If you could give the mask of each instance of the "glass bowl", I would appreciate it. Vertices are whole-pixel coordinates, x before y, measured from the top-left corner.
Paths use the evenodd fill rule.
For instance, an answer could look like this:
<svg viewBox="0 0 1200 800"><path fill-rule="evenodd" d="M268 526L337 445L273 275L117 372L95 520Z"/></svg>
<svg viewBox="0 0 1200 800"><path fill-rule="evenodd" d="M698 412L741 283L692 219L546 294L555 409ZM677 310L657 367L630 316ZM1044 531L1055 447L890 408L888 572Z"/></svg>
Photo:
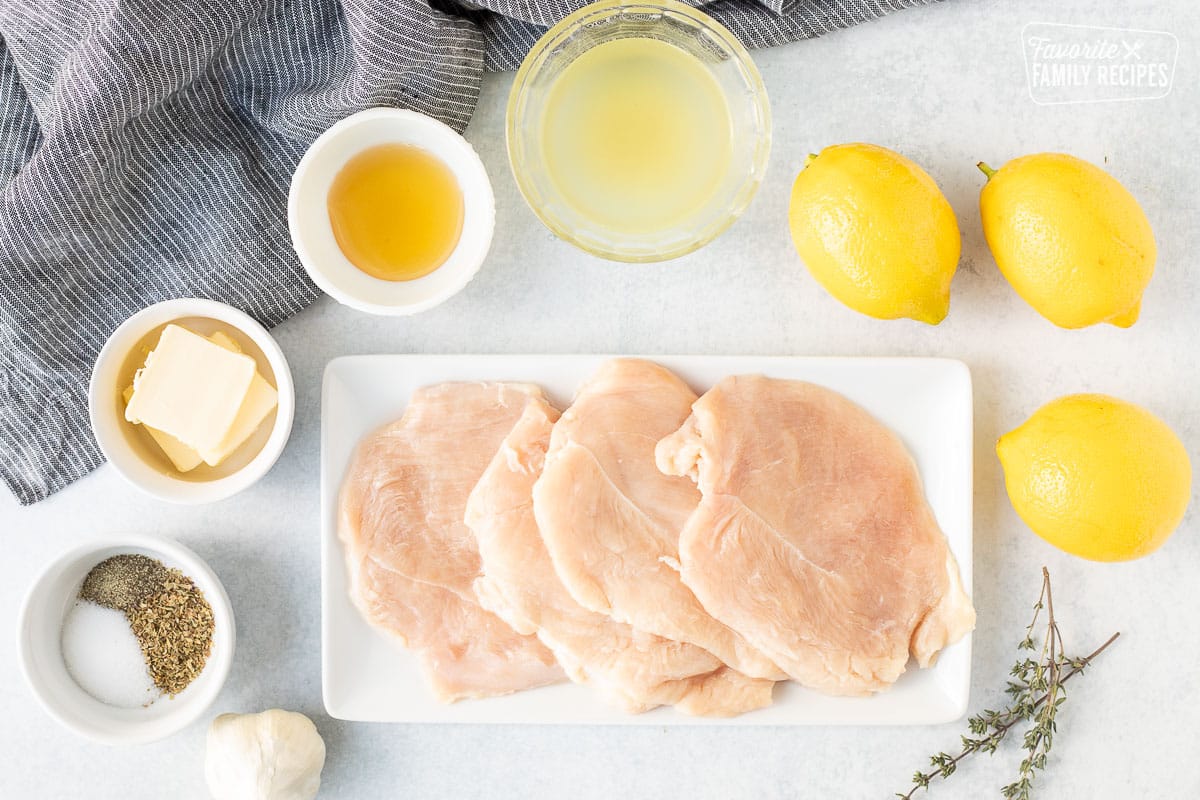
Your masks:
<svg viewBox="0 0 1200 800"><path fill-rule="evenodd" d="M536 44L518 70L507 107L506 137L510 162L517 185L532 210L555 235L592 254L612 260L631 262L663 261L685 255L715 239L745 211L762 181L770 148L770 111L765 86L747 51L730 31L702 12L674 0L659 0L644 3L603 0L575 11L549 30ZM655 39L673 45L699 60L715 80L728 108L732 129L729 165L706 204L666 229L618 230L584 215L565 199L546 167L544 152L545 117L550 89L566 67L588 50L600 44L632 37Z"/></svg>

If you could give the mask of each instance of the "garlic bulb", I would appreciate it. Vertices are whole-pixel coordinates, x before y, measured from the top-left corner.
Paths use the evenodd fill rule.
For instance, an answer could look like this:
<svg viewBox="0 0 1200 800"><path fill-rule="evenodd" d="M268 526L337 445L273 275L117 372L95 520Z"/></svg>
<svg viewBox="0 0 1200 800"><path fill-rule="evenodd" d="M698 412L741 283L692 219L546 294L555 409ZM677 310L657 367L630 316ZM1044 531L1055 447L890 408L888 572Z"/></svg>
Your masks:
<svg viewBox="0 0 1200 800"><path fill-rule="evenodd" d="M222 714L214 719L208 732L205 771L209 790L214 800L312 800L317 794L325 758L325 745L314 724L303 714L275 709L255 714Z"/></svg>

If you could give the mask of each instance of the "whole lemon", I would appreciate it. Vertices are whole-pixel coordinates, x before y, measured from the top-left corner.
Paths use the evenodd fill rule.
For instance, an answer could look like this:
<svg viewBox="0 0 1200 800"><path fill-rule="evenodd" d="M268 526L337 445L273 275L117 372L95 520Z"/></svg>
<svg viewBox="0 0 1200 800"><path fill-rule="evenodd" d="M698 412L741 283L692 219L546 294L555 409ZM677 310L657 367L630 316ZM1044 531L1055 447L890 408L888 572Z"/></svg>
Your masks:
<svg viewBox="0 0 1200 800"><path fill-rule="evenodd" d="M790 199L789 222L794 245L812 275L830 294L854 310L879 319L909 318L937 325L948 314L950 285L960 257L961 240L954 211L931 177L912 161L884 147L855 143L828 147L810 159L795 181Z"/></svg>
<svg viewBox="0 0 1200 800"><path fill-rule="evenodd" d="M998 267L1019 295L1043 316L1060 327L1074 329L1104 322L1127 328L1137 320L1143 292L1151 278L1156 260L1156 246L1150 223L1135 198L1116 179L1090 163L1066 154L1045 153L1016 158L995 172L981 162L980 167L989 177L979 197L984 234Z"/></svg>
<svg viewBox="0 0 1200 800"><path fill-rule="evenodd" d="M1024 424L1000 438L996 449L1004 471L1007 490L1015 510L1032 530L1048 542L1069 553L1097 561L1126 561L1146 555L1160 547L1181 522L1191 497L1191 466L1185 447L1162 420L1137 405L1101 394L1077 394L1057 399L1037 410Z"/></svg>

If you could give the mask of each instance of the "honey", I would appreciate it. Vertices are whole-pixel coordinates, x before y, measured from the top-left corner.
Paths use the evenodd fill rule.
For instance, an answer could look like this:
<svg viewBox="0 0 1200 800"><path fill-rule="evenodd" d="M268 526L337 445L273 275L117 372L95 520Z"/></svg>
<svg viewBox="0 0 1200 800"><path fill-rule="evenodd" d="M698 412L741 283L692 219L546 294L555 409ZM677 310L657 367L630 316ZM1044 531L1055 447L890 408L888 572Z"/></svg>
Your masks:
<svg viewBox="0 0 1200 800"><path fill-rule="evenodd" d="M707 206L729 173L732 159L732 124L730 111L718 80L699 58L664 40L630 36L596 45L567 65L549 89L542 121L545 169L564 199L581 216L615 232L640 233L671 229L695 217Z"/></svg>
<svg viewBox="0 0 1200 800"><path fill-rule="evenodd" d="M336 175L327 197L329 218L338 246L349 261L366 274L386 281L408 281L428 275L444 263L457 246L463 228L464 204L462 192L452 171L440 160L425 150L406 144L388 143L369 148L351 158Z"/></svg>

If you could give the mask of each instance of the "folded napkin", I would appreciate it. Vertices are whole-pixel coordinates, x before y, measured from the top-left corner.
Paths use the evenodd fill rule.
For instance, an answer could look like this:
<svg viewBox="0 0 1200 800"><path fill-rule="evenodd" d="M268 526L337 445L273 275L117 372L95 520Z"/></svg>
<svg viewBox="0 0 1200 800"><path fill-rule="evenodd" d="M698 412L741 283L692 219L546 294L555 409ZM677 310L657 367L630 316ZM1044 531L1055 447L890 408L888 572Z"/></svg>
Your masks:
<svg viewBox="0 0 1200 800"><path fill-rule="evenodd" d="M291 251L285 216L286 193L291 172L307 145L332 123L362 108L379 105L413 108L464 130L475 106L483 70L513 69L547 26L583 4L582 0L202 0L192 3L169 0L6 0L0 4L0 476L23 505L41 500L103 463L87 422L86 395L91 364L109 333L133 312L164 299L195 295L230 302L270 327L303 308L318 295ZM753 48L810 37L930 0L722 0L702 6Z"/></svg>

